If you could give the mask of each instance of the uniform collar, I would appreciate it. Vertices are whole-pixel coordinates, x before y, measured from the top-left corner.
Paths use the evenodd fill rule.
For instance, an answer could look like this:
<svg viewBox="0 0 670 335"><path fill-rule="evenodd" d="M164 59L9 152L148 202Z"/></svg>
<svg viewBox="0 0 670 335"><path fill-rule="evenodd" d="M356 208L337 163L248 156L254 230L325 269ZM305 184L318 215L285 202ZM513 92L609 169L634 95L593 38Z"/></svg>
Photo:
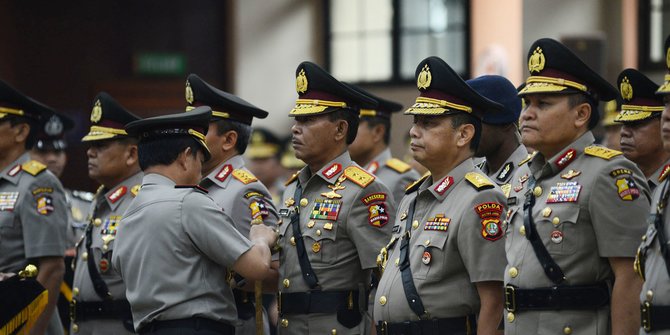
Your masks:
<svg viewBox="0 0 670 335"><path fill-rule="evenodd" d="M577 157L583 153L586 147L591 145L596 141L591 131L587 131L575 141L566 147L548 160L539 152L530 162L530 169L533 175L538 179L545 176L554 175L560 172L573 162Z"/></svg>
<svg viewBox="0 0 670 335"><path fill-rule="evenodd" d="M495 182L502 183L506 183L510 181L514 172L515 168L517 168L519 163L528 156L527 148L521 143L513 152L508 158L506 162L498 169L494 175L491 175L491 177ZM488 175L488 168L486 163L484 166L487 170L483 171Z"/></svg>
<svg viewBox="0 0 670 335"><path fill-rule="evenodd" d="M26 152L20 156L3 170L0 175L0 178L4 179L10 182L15 185L19 182L21 175L21 165L26 162L30 160L30 156L28 152Z"/></svg>
<svg viewBox="0 0 670 335"><path fill-rule="evenodd" d="M328 183L333 184L337 181L337 179L342 173L346 167L352 165L353 161L351 160L349 152L345 150L345 152L326 164L318 171L316 173L310 174L309 166L307 166L300 171L298 177L300 184L305 185L314 175L319 177Z"/></svg>
<svg viewBox="0 0 670 335"><path fill-rule="evenodd" d="M222 163L213 170L205 179L209 179L213 183L224 189L226 188L232 178L232 172L237 169L243 168L245 166L243 157L239 155L235 155Z"/></svg>
<svg viewBox="0 0 670 335"><path fill-rule="evenodd" d="M138 172L120 183L109 189L107 191L104 195L105 200L111 210L114 212L121 202L122 203L125 198L131 197L132 188L138 185L142 182L143 172Z"/></svg>
<svg viewBox="0 0 670 335"><path fill-rule="evenodd" d="M369 163L367 165L364 169L371 173L375 174L379 167L380 167L386 164L386 162L392 158L392 157L390 149L388 147L384 150L378 155Z"/></svg>
<svg viewBox="0 0 670 335"><path fill-rule="evenodd" d="M425 190L427 190L440 202L447 198L451 191L455 189L455 186L463 180L466 173L474 170L475 166L472 158L468 158L453 169L444 177L439 180L433 180L433 177L427 178L419 188L419 193Z"/></svg>
<svg viewBox="0 0 670 335"><path fill-rule="evenodd" d="M657 186L662 182L660 181L667 179L670 174L670 160L665 162L649 177L647 181L649 186L653 188ZM664 174L666 175L664 178Z"/></svg>
<svg viewBox="0 0 670 335"><path fill-rule="evenodd" d="M146 175L142 178L142 186L149 185L164 185L173 186L176 184L174 181L167 177L160 174L155 173L151 173Z"/></svg>

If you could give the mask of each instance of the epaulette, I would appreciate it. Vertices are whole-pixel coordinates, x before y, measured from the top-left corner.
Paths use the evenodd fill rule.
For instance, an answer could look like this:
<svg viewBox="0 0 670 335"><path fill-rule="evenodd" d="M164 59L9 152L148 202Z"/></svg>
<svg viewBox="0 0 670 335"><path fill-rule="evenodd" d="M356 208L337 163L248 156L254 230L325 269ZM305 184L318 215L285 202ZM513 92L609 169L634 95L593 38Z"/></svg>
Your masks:
<svg viewBox="0 0 670 335"><path fill-rule="evenodd" d="M353 165L346 168L343 173L345 177L353 182L363 188L367 187L376 177L365 170L354 165Z"/></svg>
<svg viewBox="0 0 670 335"><path fill-rule="evenodd" d="M598 157L603 159L608 160L614 157L622 154L622 152L610 149L605 147L592 145L593 146L589 146L584 149L584 153L588 155Z"/></svg>
<svg viewBox="0 0 670 335"><path fill-rule="evenodd" d="M425 180L429 177L431 176L430 172L426 172L422 177L415 181L411 183L407 186L405 190L405 194L408 194L414 192L423 182Z"/></svg>
<svg viewBox="0 0 670 335"><path fill-rule="evenodd" d="M94 197L94 194L89 192L76 190L73 190L72 193L73 197L75 197L81 200L89 202L93 201Z"/></svg>
<svg viewBox="0 0 670 335"><path fill-rule="evenodd" d="M141 184L135 184L131 189L131 195L134 197L136 197L138 193L141 188Z"/></svg>
<svg viewBox="0 0 670 335"><path fill-rule="evenodd" d="M257 179L254 175L247 171L240 169L235 169L232 173L233 177L238 180L242 182L244 184L248 184L257 181Z"/></svg>
<svg viewBox="0 0 670 335"><path fill-rule="evenodd" d="M411 166L405 162L399 159L395 158L391 158L386 162L386 166L399 173L404 173L410 170Z"/></svg>
<svg viewBox="0 0 670 335"><path fill-rule="evenodd" d="M465 179L479 191L486 189L493 188L495 185L487 178L483 175L475 172L469 172L465 174Z"/></svg>
<svg viewBox="0 0 670 335"><path fill-rule="evenodd" d="M289 185L298 179L298 173L294 173L284 184L284 186L288 186Z"/></svg>
<svg viewBox="0 0 670 335"><path fill-rule="evenodd" d="M533 159L537 153L537 151L534 152L529 154L528 155L526 158L519 162L518 166L521 166Z"/></svg>
<svg viewBox="0 0 670 335"><path fill-rule="evenodd" d="M659 175L658 179L659 183L664 181L667 177L670 172L670 164L667 165L666 164Z"/></svg>
<svg viewBox="0 0 670 335"><path fill-rule="evenodd" d="M28 173L33 176L35 176L46 170L47 166L35 160L31 160L22 164L22 170Z"/></svg>
<svg viewBox="0 0 670 335"><path fill-rule="evenodd" d="M199 185L175 185L174 188L177 189L181 189L188 188L196 190L202 193L207 194L208 192L208 190Z"/></svg>

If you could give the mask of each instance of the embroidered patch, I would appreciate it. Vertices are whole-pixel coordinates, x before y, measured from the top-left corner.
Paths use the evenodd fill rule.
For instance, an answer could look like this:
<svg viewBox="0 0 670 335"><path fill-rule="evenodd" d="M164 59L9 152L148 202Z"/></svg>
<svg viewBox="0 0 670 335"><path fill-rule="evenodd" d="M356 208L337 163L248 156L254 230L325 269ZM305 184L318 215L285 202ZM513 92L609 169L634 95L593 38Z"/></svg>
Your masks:
<svg viewBox="0 0 670 335"><path fill-rule="evenodd" d="M18 200L19 192L0 192L0 211L13 211L15 207L17 200Z"/></svg>
<svg viewBox="0 0 670 335"><path fill-rule="evenodd" d="M566 173L561 175L561 178L565 179L570 180L575 177L579 176L581 173L580 171L571 169L566 172Z"/></svg>
<svg viewBox="0 0 670 335"><path fill-rule="evenodd" d="M361 201L366 205L368 205L374 202L385 202L388 196L384 193L374 193L361 198Z"/></svg>
<svg viewBox="0 0 670 335"><path fill-rule="evenodd" d="M613 170L609 173L612 178L617 177L621 175L632 175L633 172L631 170L623 168L620 168Z"/></svg>
<svg viewBox="0 0 670 335"><path fill-rule="evenodd" d="M105 221L102 227L103 227L101 231L101 235L110 235L115 236L117 231L118 224L121 220L122 216L109 216Z"/></svg>
<svg viewBox="0 0 670 335"><path fill-rule="evenodd" d="M9 170L7 174L12 177L16 175L20 172L22 168L21 165L16 165L16 166Z"/></svg>
<svg viewBox="0 0 670 335"><path fill-rule="evenodd" d="M635 183L633 179L629 177L623 177L616 180L616 185L618 190L618 194L621 199L625 201L630 201L634 200L638 198L640 194L640 192Z"/></svg>
<svg viewBox="0 0 670 335"><path fill-rule="evenodd" d="M446 215L442 214L436 214L435 217L429 218L425 224L424 225L424 230L433 231L442 231L446 232L450 223L451 219L444 216Z"/></svg>
<svg viewBox="0 0 670 335"><path fill-rule="evenodd" d="M36 207L38 214L43 215L48 215L52 212L54 211L53 200L51 196L47 195L40 195L36 200Z"/></svg>
<svg viewBox="0 0 670 335"><path fill-rule="evenodd" d="M251 224L262 224L264 219L268 218L269 212L264 202L260 201L252 201L249 205L250 210L251 214Z"/></svg>
<svg viewBox="0 0 670 335"><path fill-rule="evenodd" d="M341 207L342 201L338 200L330 199L314 199L314 206L310 214L310 219L322 219L327 220L336 221Z"/></svg>
<svg viewBox="0 0 670 335"><path fill-rule="evenodd" d="M227 177L231 174L232 170L233 170L232 165L228 164L227 164L222 167L222 168L217 174L215 177L217 180L221 181L225 181Z"/></svg>
<svg viewBox="0 0 670 335"><path fill-rule="evenodd" d="M34 196L43 193L49 194L53 193L53 188L47 187L38 187L31 191L31 192Z"/></svg>
<svg viewBox="0 0 670 335"><path fill-rule="evenodd" d="M342 165L338 163L334 163L329 167L328 168L323 170L322 173L327 179L330 179L342 170Z"/></svg>
<svg viewBox="0 0 670 335"><path fill-rule="evenodd" d="M258 192L254 191L250 191L250 192L245 193L244 197L245 199L249 199L253 197L256 197L265 198L264 195Z"/></svg>
<svg viewBox="0 0 670 335"><path fill-rule="evenodd" d="M389 217L387 211L386 204L383 202L375 202L368 206L368 223L374 227L380 228L385 226L389 221Z"/></svg>
<svg viewBox="0 0 670 335"><path fill-rule="evenodd" d="M375 174L379 167L379 163L376 161L372 161L374 162L370 163L366 169L369 173L374 174Z"/></svg>
<svg viewBox="0 0 670 335"><path fill-rule="evenodd" d="M125 186L120 186L107 197L110 202L113 203L117 202L120 199L127 193L127 187Z"/></svg>
<svg viewBox="0 0 670 335"><path fill-rule="evenodd" d="M482 227L481 234L484 239L491 241L499 240L503 236L500 222L500 218L504 209L502 204L494 202L488 202L477 205L474 209L482 220L481 223Z"/></svg>
<svg viewBox="0 0 670 335"><path fill-rule="evenodd" d="M504 165L504 166L499 174L497 175L496 179L500 181L501 182L505 182L510 175L514 168L513 162L509 162Z"/></svg>
<svg viewBox="0 0 670 335"><path fill-rule="evenodd" d="M564 153L556 159L555 164L561 169L568 165L576 156L576 150L574 149L570 149Z"/></svg>
<svg viewBox="0 0 670 335"><path fill-rule="evenodd" d="M551 187L545 203L554 203L573 202L577 202L580 191L582 186L575 182L560 182Z"/></svg>
<svg viewBox="0 0 670 335"><path fill-rule="evenodd" d="M437 185L435 186L434 191L440 195L442 195L452 186L454 181L452 176L447 176Z"/></svg>

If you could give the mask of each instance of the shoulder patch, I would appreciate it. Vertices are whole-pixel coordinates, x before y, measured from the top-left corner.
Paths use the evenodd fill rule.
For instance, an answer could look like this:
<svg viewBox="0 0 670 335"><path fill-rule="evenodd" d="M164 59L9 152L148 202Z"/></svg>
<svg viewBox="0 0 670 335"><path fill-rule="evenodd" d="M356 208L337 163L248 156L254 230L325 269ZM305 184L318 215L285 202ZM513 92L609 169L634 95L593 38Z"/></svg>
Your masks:
<svg viewBox="0 0 670 335"><path fill-rule="evenodd" d="M426 172L422 177L415 181L411 183L407 186L405 190L405 194L408 194L414 192L420 185L424 181L429 177L431 176L430 172Z"/></svg>
<svg viewBox="0 0 670 335"><path fill-rule="evenodd" d="M479 191L480 190L492 188L494 187L494 184L481 174L474 172L469 172L465 174L465 179Z"/></svg>
<svg viewBox="0 0 670 335"><path fill-rule="evenodd" d="M294 173L284 184L284 186L288 186L289 185L298 179L298 173Z"/></svg>
<svg viewBox="0 0 670 335"><path fill-rule="evenodd" d="M233 177L238 180L242 182L244 184L248 184L257 181L257 179L254 175L247 171L240 169L235 169L232 173Z"/></svg>
<svg viewBox="0 0 670 335"><path fill-rule="evenodd" d="M395 158L391 158L386 162L386 166L399 173L404 173L410 170L411 170L411 166L405 162L399 159Z"/></svg>
<svg viewBox="0 0 670 335"><path fill-rule="evenodd" d="M45 165L35 160L31 160L21 165L22 166L22 170L34 176L35 176L47 169Z"/></svg>
<svg viewBox="0 0 670 335"><path fill-rule="evenodd" d="M188 188L193 189L200 192L204 194L208 194L208 190L204 188L199 185L175 185L174 188L177 189L181 189Z"/></svg>
<svg viewBox="0 0 670 335"><path fill-rule="evenodd" d="M363 188L367 187L376 177L365 170L354 165L351 166L347 167L344 171L343 175L348 179Z"/></svg>
<svg viewBox="0 0 670 335"><path fill-rule="evenodd" d="M592 145L593 146L589 146L584 149L584 153L588 155L598 157L603 159L608 160L614 157L622 154L622 152L614 150L604 147Z"/></svg>
<svg viewBox="0 0 670 335"><path fill-rule="evenodd" d="M72 193L73 196L81 200L83 200L89 202L93 201L94 197L94 194L89 192L76 190L73 190Z"/></svg>
<svg viewBox="0 0 670 335"><path fill-rule="evenodd" d="M248 199L254 197L266 198L265 197L263 194L256 191L250 191L244 194L244 198Z"/></svg>
<svg viewBox="0 0 670 335"><path fill-rule="evenodd" d="M518 166L521 166L533 159L534 157L537 153L537 151L534 152L529 154L528 155L526 158L519 162Z"/></svg>

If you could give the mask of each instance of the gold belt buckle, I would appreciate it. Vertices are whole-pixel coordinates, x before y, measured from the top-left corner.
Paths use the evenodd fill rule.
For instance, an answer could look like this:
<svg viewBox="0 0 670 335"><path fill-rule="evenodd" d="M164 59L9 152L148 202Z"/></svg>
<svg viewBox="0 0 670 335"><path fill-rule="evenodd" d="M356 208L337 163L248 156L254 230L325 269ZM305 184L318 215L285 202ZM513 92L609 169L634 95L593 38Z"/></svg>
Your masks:
<svg viewBox="0 0 670 335"><path fill-rule="evenodd" d="M641 311L641 321L643 329L647 332L649 332L652 330L651 319L651 311L652 305L649 301L645 301L640 307Z"/></svg>
<svg viewBox="0 0 670 335"><path fill-rule="evenodd" d="M506 285L505 288L505 306L509 313L510 312L515 312L516 310L515 291L515 287L510 285Z"/></svg>

